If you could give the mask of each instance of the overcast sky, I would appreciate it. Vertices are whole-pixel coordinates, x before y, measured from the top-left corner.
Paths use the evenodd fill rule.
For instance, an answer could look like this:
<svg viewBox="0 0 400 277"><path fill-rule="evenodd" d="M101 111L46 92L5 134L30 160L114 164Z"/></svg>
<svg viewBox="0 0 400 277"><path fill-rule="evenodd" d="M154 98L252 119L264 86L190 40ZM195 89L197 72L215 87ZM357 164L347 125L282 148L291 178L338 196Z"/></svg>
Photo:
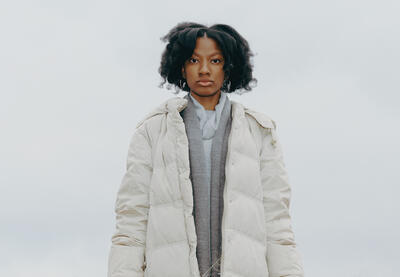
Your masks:
<svg viewBox="0 0 400 277"><path fill-rule="evenodd" d="M0 5L0 246L0 276L61 277L105 276L111 239L115 227L114 206L117 191L124 173L129 140L138 121L161 102L176 95L171 91L157 87L161 80L157 70L165 44L159 39L180 21L192 21L205 24L224 23L232 26L247 39L254 54L254 77L258 79L258 86L249 94L228 97L268 115L276 121L292 188L291 216L296 240L303 259L306 277L366 277L395 276L398 272L399 252L400 138L399 123L400 5L398 1L363 1L359 0L313 1L115 1L84 0L54 1L25 1L2 1Z"/></svg>

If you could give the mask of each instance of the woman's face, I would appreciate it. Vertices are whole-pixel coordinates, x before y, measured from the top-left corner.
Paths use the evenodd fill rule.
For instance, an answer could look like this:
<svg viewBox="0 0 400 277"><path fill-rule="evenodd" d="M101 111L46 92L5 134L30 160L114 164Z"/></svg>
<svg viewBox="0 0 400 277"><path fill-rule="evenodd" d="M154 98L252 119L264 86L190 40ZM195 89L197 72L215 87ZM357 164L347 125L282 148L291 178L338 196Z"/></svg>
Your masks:
<svg viewBox="0 0 400 277"><path fill-rule="evenodd" d="M213 96L220 92L220 88L222 87L224 79L224 70L223 72L224 59L222 52L214 39L209 38L205 35L204 37L200 37L197 39L195 48L191 57L187 60L185 62L182 68L182 75L186 80L191 92L201 97Z"/></svg>

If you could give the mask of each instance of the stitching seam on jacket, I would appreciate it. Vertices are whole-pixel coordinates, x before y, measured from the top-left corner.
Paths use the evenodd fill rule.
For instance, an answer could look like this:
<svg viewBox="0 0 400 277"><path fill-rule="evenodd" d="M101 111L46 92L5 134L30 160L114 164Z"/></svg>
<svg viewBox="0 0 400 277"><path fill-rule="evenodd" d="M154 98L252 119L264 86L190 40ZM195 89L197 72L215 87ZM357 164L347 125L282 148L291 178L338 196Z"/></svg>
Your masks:
<svg viewBox="0 0 400 277"><path fill-rule="evenodd" d="M232 228L226 228L227 230L231 230L240 234L244 236L257 243L263 245L261 246L265 247L265 245L263 241L261 241L258 239L250 235L249 234L239 230Z"/></svg>
<svg viewBox="0 0 400 277"><path fill-rule="evenodd" d="M175 202L183 202L183 200L181 199L176 199L169 202L163 203L154 203L150 204L151 207L166 206L173 205L177 203Z"/></svg>
<svg viewBox="0 0 400 277"><path fill-rule="evenodd" d="M260 199L246 193L240 190L232 188L228 188L229 190L239 193L247 198L254 199L252 200L257 200L259 202L263 202L263 199Z"/></svg>
<svg viewBox="0 0 400 277"><path fill-rule="evenodd" d="M183 240L171 242L168 242L164 244L160 245L158 245L152 248L148 248L147 251L147 253L153 252L169 246L177 244L182 244L186 242L186 243L188 242L187 239L183 239Z"/></svg>

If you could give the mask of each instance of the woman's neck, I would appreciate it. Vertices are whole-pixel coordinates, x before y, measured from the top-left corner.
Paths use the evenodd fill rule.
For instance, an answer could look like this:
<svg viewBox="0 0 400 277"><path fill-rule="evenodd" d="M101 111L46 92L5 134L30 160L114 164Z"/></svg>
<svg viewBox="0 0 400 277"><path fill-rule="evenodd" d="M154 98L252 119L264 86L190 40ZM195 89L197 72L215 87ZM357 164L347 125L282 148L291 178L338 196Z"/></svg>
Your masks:
<svg viewBox="0 0 400 277"><path fill-rule="evenodd" d="M206 110L215 110L215 106L218 104L220 97L221 93L220 89L216 94L209 96L200 96L195 93L191 92L193 91L190 92L192 97L196 99L204 108Z"/></svg>

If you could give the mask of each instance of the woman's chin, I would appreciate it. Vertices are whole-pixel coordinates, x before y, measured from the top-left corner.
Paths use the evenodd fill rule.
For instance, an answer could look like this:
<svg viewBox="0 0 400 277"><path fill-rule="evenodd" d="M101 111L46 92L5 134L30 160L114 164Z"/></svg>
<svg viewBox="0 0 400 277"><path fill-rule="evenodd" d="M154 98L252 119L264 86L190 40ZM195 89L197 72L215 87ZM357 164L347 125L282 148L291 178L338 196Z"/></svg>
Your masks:
<svg viewBox="0 0 400 277"><path fill-rule="evenodd" d="M218 93L219 91L220 90L212 87L199 87L201 88L196 88L193 90L191 90L191 92L199 96L204 96L204 97L208 96L212 96Z"/></svg>

